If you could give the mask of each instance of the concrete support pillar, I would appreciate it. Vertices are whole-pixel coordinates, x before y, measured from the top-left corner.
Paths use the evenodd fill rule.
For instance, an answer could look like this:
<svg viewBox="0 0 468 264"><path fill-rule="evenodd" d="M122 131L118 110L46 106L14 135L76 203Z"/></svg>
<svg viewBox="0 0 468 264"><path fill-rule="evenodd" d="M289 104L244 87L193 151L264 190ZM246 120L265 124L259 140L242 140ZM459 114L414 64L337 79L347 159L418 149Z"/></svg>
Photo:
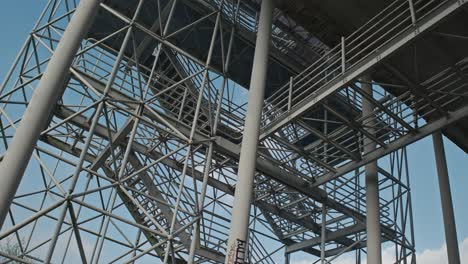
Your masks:
<svg viewBox="0 0 468 264"><path fill-rule="evenodd" d="M257 155L261 117L266 81L268 61L268 57L271 35L272 21L272 17L274 6L274 0L262 0L256 44L253 65L251 80L249 91L249 98L242 143L238 172L237 183L234 198L234 204L232 213L230 233L227 250L228 249L225 263L229 264L238 263L243 263L246 257L248 228L251 202Z"/></svg>
<svg viewBox="0 0 468 264"><path fill-rule="evenodd" d="M433 142L438 176L439 186L443 216L445 235L447 247L448 261L449 264L460 264L460 259L457 236L453 206L449 179L446 159L443 140L441 132L439 131L433 134Z"/></svg>
<svg viewBox="0 0 468 264"><path fill-rule="evenodd" d="M0 228L2 227L15 194L17 190L41 132L46 128L49 117L61 93L69 74L69 69L82 41L97 13L101 0L81 0L56 49L50 60L48 65L30 101L19 126L0 165L0 212Z"/></svg>
<svg viewBox="0 0 468 264"><path fill-rule="evenodd" d="M367 212L366 219L367 243L367 263L380 264L382 263L381 249L381 234L380 221L379 198L378 173L378 168L377 161L369 163L365 166L366 205ZM371 83L372 79L369 75L366 75L361 78L361 89L365 92L372 96L373 92ZM363 98L362 107L362 112L363 116L368 116L373 112L374 106L371 102ZM368 153L376 149L376 143L368 138L364 138L364 154ZM375 129L371 128L375 125L375 120L373 116L372 118L366 119L365 124L369 133L375 134Z"/></svg>

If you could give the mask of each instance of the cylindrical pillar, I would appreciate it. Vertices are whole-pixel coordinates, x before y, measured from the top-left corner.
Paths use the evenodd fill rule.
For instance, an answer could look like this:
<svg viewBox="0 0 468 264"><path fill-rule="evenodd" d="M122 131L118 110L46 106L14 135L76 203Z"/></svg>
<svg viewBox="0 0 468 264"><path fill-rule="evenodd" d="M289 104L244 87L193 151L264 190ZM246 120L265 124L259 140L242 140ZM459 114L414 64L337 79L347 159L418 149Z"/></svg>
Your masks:
<svg viewBox="0 0 468 264"><path fill-rule="evenodd" d="M444 225L445 235L447 248L448 260L448 264L460 264L460 259L457 236L453 206L449 179L446 159L443 140L441 132L438 131L433 134L433 141L438 177L440 194Z"/></svg>
<svg viewBox="0 0 468 264"><path fill-rule="evenodd" d="M45 71L30 101L19 126L0 165L0 179L2 183L0 186L0 228L2 227L15 194L20 183L33 151L40 134L46 127L52 110L61 93L69 74L69 69L72 64L75 55L82 41L97 13L101 0L81 0L57 47L53 54Z"/></svg>
<svg viewBox="0 0 468 264"><path fill-rule="evenodd" d="M327 219L326 206L324 202L322 205L322 214L321 237L321 244L320 249L321 247L321 253L320 257L321 261L321 264L326 264L327 262L325 258L326 248L325 249L326 237L326 217Z"/></svg>
<svg viewBox="0 0 468 264"><path fill-rule="evenodd" d="M366 218L367 244L367 263L380 264L382 263L381 249L381 232L380 221L379 198L378 171L377 161L366 164L365 167L365 176L366 198L366 209L367 213ZM372 96L373 92L371 83L372 79L369 75L366 75L361 78L361 89L366 93ZM372 102L363 98L362 105L362 112L363 116L370 116L374 111L374 107ZM376 143L371 139L366 137L363 142L364 146L364 155L376 149ZM374 127L376 122L374 116L366 118L365 125L367 130L370 134L375 135L375 131Z"/></svg>
<svg viewBox="0 0 468 264"><path fill-rule="evenodd" d="M270 43L272 23L272 17L274 6L274 0L262 0L256 44L249 93L248 109L246 115L237 179L231 222L230 234L228 242L227 253L225 264L244 263L247 247L247 239L250 210L257 155L261 117L266 81L268 61L268 56Z"/></svg>

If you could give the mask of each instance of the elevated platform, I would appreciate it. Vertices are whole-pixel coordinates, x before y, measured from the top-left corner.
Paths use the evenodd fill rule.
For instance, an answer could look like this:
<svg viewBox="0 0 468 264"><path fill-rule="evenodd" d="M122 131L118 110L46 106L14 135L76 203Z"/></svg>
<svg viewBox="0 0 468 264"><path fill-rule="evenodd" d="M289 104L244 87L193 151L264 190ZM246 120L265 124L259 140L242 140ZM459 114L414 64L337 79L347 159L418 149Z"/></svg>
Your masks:
<svg viewBox="0 0 468 264"><path fill-rule="evenodd" d="M420 83L448 68L452 68L456 72L460 70L454 65L468 56L468 52L464 42L468 33L466 26L466 7L455 8L464 2L448 1L414 1L414 16L418 21L412 30L411 12L408 1L392 1L351 0L344 3L340 1L286 1L282 3L282 9L289 16L299 22L301 26L313 33L324 43L330 47L341 46L341 37L346 37L346 73L332 90L338 90L341 82L343 86L357 76L348 71L359 70L360 66L349 60L361 61L374 56L375 60L364 66L366 71L370 72L375 83L397 97L402 95L408 88L415 91L412 95L418 98L423 97L426 92L424 87L420 87ZM462 136L468 133L465 125L468 120L464 118L444 128L444 134L465 151L468 152L468 143ZM428 123L443 115L439 110L435 113L427 108L423 110L417 110ZM398 34L404 34L404 29L409 29L406 34L410 37L404 40L404 44L396 50L392 50L396 43L391 43L393 39L398 38ZM435 93L431 98L425 97L426 101L441 103L440 94ZM445 112L455 110L465 100L461 98L458 103L453 103ZM282 124L287 123L286 118L297 117L296 113L283 115ZM320 100L329 95L320 96L313 94L307 100ZM463 98L466 93L466 88L455 92ZM279 128L272 123L265 129L271 131L271 127ZM317 87L312 89L307 93L319 92ZM432 107L441 108L435 104L430 103ZM316 103L310 103L304 110ZM435 18L434 24L429 22ZM340 52L339 47L334 52ZM341 70L335 74L342 74ZM450 5L454 6L452 11Z"/></svg>
<svg viewBox="0 0 468 264"><path fill-rule="evenodd" d="M244 2L240 3L240 13L235 13L236 5L230 1L225 1L225 5L221 23L227 30L236 22L232 48L233 56L228 70L223 70L223 55L220 48L222 44L226 52L229 45L231 30L223 31L216 41L216 47L213 51L210 67L215 72L225 74L231 79L240 85L248 88L250 80L250 71L245 70L252 68L256 31L256 23L255 19L258 11L253 7ZM201 65L205 64L211 39L212 29L216 16L216 9L220 2L207 0L197 1L184 0L176 5L170 25L167 30L165 42L167 48L172 50L180 56L186 56L192 58ZM316 46L307 44L291 35L280 28L281 22L277 21L274 40L288 42L290 46L285 46L280 43L273 45L268 73L269 77L267 83L269 88L267 94L271 93L288 81L289 77L300 72L309 64L315 61L321 48L321 43L317 42ZM165 21L171 9L172 1L165 0L160 2L163 10L160 14L162 19L158 18L159 13L152 12L157 9L155 1L146 1L143 6L144 11L137 21L143 27L161 36L160 21ZM96 20L88 37L97 41L113 33L125 25L124 21L106 11L101 11ZM137 43L141 43L138 49L139 62L150 67L154 59L153 53L157 44L157 37L151 38L141 31L141 34L136 33ZM124 16L133 13L138 1L134 0L108 0L103 2ZM104 43L114 50L118 50L123 39L110 38ZM128 49L125 54L131 58L134 50Z"/></svg>

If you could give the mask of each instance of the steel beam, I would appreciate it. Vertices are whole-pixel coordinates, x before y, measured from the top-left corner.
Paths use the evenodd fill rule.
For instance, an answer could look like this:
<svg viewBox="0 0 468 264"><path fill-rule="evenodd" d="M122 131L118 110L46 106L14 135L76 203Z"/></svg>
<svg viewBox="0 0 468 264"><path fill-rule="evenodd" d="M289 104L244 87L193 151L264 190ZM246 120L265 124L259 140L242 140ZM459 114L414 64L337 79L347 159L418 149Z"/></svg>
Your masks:
<svg viewBox="0 0 468 264"><path fill-rule="evenodd" d="M382 263L381 246L380 210L379 205L379 190L378 171L377 160L376 160L365 165L365 177L366 199L366 221L367 243L367 263L379 264ZM370 136L375 136L375 132L376 119L374 115L374 106L370 100L364 99L362 101L362 113L363 117L370 116L365 129ZM361 89L366 93L373 97L372 78L368 75L364 75L361 79ZM364 154L370 153L376 149L376 142L370 137L364 136L363 145Z"/></svg>
<svg viewBox="0 0 468 264"><path fill-rule="evenodd" d="M367 154L362 157L362 160L355 162L350 162L340 167L334 172L328 173L318 178L315 183L312 184L312 187L317 187L323 184L339 177L371 162L392 152L419 140L435 132L468 116L468 106L464 106L457 110L449 113L445 116L433 121L417 130L413 133L407 134L392 142L386 145L386 148L379 148L374 151Z"/></svg>
<svg viewBox="0 0 468 264"><path fill-rule="evenodd" d="M365 230L365 226L361 224L354 224L356 225L349 226L333 232L326 232L326 237L325 241L327 242L339 239L340 238L346 237L350 235L358 233ZM287 253L291 253L296 252L301 250L305 250L321 244L321 237L317 237L310 239L306 240L287 246L285 250Z"/></svg>
<svg viewBox="0 0 468 264"><path fill-rule="evenodd" d="M278 216L291 222L299 225L308 229L317 234L321 234L321 225L314 222L310 219L303 218L299 218L293 214L287 211L279 209L275 206L263 201L256 201L255 204L256 205L263 210ZM350 246L356 242L352 239L348 238L345 236L334 236L332 240L333 240L345 246ZM330 232L329 229L325 231Z"/></svg>
<svg viewBox="0 0 468 264"><path fill-rule="evenodd" d="M443 217L448 259L448 264L460 264L460 256L459 252L457 235L454 212L451 191L448 172L442 133L438 131L433 134L433 141L438 177L440 194Z"/></svg>
<svg viewBox="0 0 468 264"><path fill-rule="evenodd" d="M52 110L56 102L62 94L62 90L69 75L69 69L84 37L88 31L99 9L100 0L82 0L78 6L59 43L55 50L26 110L20 125L17 129L4 158L0 165L0 176L2 183L0 186L0 228L2 227L7 214L15 194L18 188L40 134L42 130L46 127Z"/></svg>
<svg viewBox="0 0 468 264"><path fill-rule="evenodd" d="M256 169L257 151L258 146L262 111L265 91L271 34L274 5L274 0L263 0L261 6L253 65L249 92L248 107L245 122L242 143L242 147L239 161L237 182L231 219L231 223L227 247L226 264L243 263L247 259L246 251L248 244L248 232L250 213L250 208L253 191L253 186Z"/></svg>

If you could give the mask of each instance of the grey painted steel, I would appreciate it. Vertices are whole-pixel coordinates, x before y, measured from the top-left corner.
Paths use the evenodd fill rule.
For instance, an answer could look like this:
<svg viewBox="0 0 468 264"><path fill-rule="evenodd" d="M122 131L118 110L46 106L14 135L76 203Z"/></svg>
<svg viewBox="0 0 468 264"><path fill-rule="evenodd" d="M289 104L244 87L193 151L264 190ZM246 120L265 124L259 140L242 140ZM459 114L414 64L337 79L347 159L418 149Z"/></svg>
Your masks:
<svg viewBox="0 0 468 264"><path fill-rule="evenodd" d="M442 117L420 128L413 134L408 134L386 145L386 148L379 148L371 153L365 154L360 161L351 162L338 168L335 172L328 173L318 179L311 187L317 187L327 182L337 178L358 168L366 164L384 156L394 151L417 141L433 133L438 130L448 126L468 116L468 105L453 112L450 112L449 116Z"/></svg>
<svg viewBox="0 0 468 264"><path fill-rule="evenodd" d="M35 146L41 132L46 126L51 112L62 91L65 82L69 75L69 69L76 53L83 38L87 32L99 8L100 0L82 0L77 8L73 17L66 29L37 87L20 124L15 134L3 160L0 164L0 177L2 180L0 187L0 228L2 227L15 194L18 188Z"/></svg>
<svg viewBox="0 0 468 264"><path fill-rule="evenodd" d="M365 216L347 207L328 197L323 190L316 188L307 188L307 182L296 177L291 173L283 170L270 161L265 159L257 158L256 163L256 167L257 171L274 179L284 184L290 188L299 192L316 200L321 200L326 199L326 204L334 209L352 216L362 221L365 221ZM221 137L215 137L216 146L216 150L236 160L239 160L240 152L240 147ZM74 113L66 109L62 108L56 113L63 118L71 117ZM86 124L86 118L81 116L77 116L73 119L73 123L79 126ZM116 91L112 90L109 93L111 97L118 98L122 100L128 100L129 98L117 93ZM101 91L105 88L100 83L91 81L91 79L87 79L97 90ZM194 140L201 142L208 142L207 138L197 133L196 132ZM134 143L135 150L141 153L145 153L145 147ZM180 132L184 135L190 133L185 127L179 126ZM105 128L97 128L101 136L106 137ZM150 111L144 113L151 117L155 118ZM387 231L387 235L391 236L394 234Z"/></svg>
<svg viewBox="0 0 468 264"><path fill-rule="evenodd" d="M50 176L61 200L52 209L32 208L50 219L50 211L64 205L61 209L64 214L78 206L71 222L60 216L56 230L51 236L48 256L43 263L59 256L63 247L54 245L67 229L97 237L89 263L104 261L107 241L115 241L127 251L112 261L125 260L130 263L143 256L162 258L164 262L174 263L210 261L223 263L230 219L209 207L219 205L230 211L232 204L221 199L225 195L234 195L236 189L245 196L245 186L232 187L241 150L239 129L245 118L245 104L239 105L232 99L229 72L229 52L225 55L226 41L208 49L210 31L217 32L218 23L214 19L220 20L219 38L227 40L228 28L232 26L230 47L242 29L243 10L238 9L249 1L238 1L237 14L231 5L236 1L208 1L224 3L232 10L232 25L216 9L197 6L205 1L179 1L181 5L193 6L202 15L212 13L206 24L201 20L187 21L188 25L179 25L171 35L177 37L192 25L203 25L207 32L200 31L199 39L205 41L203 52L207 51L208 59L169 40L160 32L170 24L165 13L169 11L170 1L149 29L150 21L127 18L125 1L119 0L111 6L101 5L110 15L120 19L125 27L107 37L135 29L145 34L133 40L134 52L128 44L132 38L110 47L112 55L100 52L101 40L83 56L84 70L79 62L71 71L80 90L103 95L105 101L75 103L67 98L55 110L54 124L41 134L42 144L36 147L39 152L53 157L59 163L90 173L85 187L67 193L61 186L61 179L46 171L41 174ZM447 115L414 129L401 112L363 93L360 97L351 95L349 104L359 109L361 96L369 100L380 120L379 110L401 124L394 128L396 133L404 125L406 130L387 141L375 130L367 130L367 124L348 118L330 104L331 110L325 109L324 117L294 120L312 136L303 151L301 142L291 140L287 131L281 131L262 142L262 151L255 155L255 164L258 174L254 185L255 199L250 198L255 214L249 219L248 206L245 214L251 229L245 236L250 240L244 245L249 262L278 263L274 255L282 248L275 249L269 241L286 245L286 263L291 255L300 250L331 263L345 252L354 251L358 264L365 245L366 216L363 183L360 179L361 170L344 177L344 182L336 178L353 168L360 167L422 137L467 115L468 108L455 109ZM407 189L400 163L407 163L392 152L389 160L397 160L398 172L378 171L399 191L392 196L393 212L381 226L383 242L404 243L402 248L396 248L395 257L407 256L408 250L414 255L414 240L406 238L407 207L404 196ZM377 143L379 148L365 154L360 146L354 151L336 138L334 124L328 133L327 124L341 123L327 117L327 112L343 121L352 130ZM126 241L117 241L109 230L113 218L139 230L135 240L121 232ZM104 222L99 229L90 230L83 224L87 214L79 215L83 206L101 214ZM91 121L86 111L99 105L99 111L107 115L115 114L137 122L123 126L108 117ZM26 232L25 223L37 222L39 214L22 222L13 209L11 218L18 221L7 233ZM95 66L102 65L107 76L115 75L115 67L122 60L129 69L117 69L117 81L104 82ZM110 205L103 209L96 203L84 200L84 195L101 194L101 204L106 198ZM156 77L159 84L139 86L141 94L151 91L150 99L138 96L138 83ZM112 205L122 203L133 217L126 221ZM76 238L80 252L88 253L83 246L89 239L87 235ZM341 153L353 158L349 163L332 163ZM2 99L26 86L15 83ZM323 122L323 133L319 126L309 132L309 121ZM23 197L34 195L20 191L13 203L20 205ZM209 62L212 55L222 57L223 67ZM302 158L318 164L305 169L300 166ZM350 186L350 196L342 200L340 188ZM258 17L255 6L252 13L252 29L256 29ZM87 143L83 145L73 132L87 134ZM55 132L69 126L73 128L64 133L64 142ZM279 23L275 23L271 42L278 48L275 33ZM289 88L288 108L293 107L293 91ZM269 224L272 230L257 229L257 223ZM69 231L66 251L75 246L69 242L74 235ZM101 179L110 184L96 186L91 180ZM320 224L320 211L329 209L329 213ZM183 22L179 11L174 11L174 21ZM178 61L176 53L186 56L190 61ZM5 127L11 131L14 120L6 120ZM143 241L140 237L149 241L149 247L138 247ZM127 76L129 83L119 82L119 76ZM281 10L275 10L275 17L281 22ZM220 92L218 78L225 78ZM134 95L127 93L127 88L137 89ZM155 165L165 169L161 173L156 172ZM157 49L151 55L147 52L155 45ZM180 177L181 182L169 182L175 177ZM228 112L239 108L239 115ZM126 50L123 58L116 53ZM92 164L91 168L83 165L83 161ZM317 137L324 143L314 144ZM121 169L130 166L128 174ZM89 96L83 94L82 99L88 101ZM100 192L111 188L113 193ZM399 106L404 103L406 97L402 97ZM199 96L207 91L206 99ZM313 154L317 152L323 151L323 156ZM284 56L293 59L294 53ZM315 178L314 168L320 171ZM273 47L269 55L275 57ZM392 130L391 123L383 122ZM160 175L150 179L144 176ZM162 221L171 225L162 227ZM227 96L223 96L224 84ZM215 133L219 121L220 130ZM211 39L218 40L215 33ZM64 225L68 222L78 226ZM30 72L25 62L25 71ZM103 104L111 108L102 109ZM65 151L58 154L55 149ZM212 227L211 222L220 226ZM47 162L43 166L47 171Z"/></svg>
<svg viewBox="0 0 468 264"><path fill-rule="evenodd" d="M378 169L377 162L376 160L365 165L365 175L366 197L366 209L367 213L366 218L367 242L367 262L370 263L378 264L382 263L381 248L381 234L380 221L379 198ZM370 75L366 75L361 78L361 89L371 96L373 92ZM363 99L362 104L362 115L366 116L373 113L374 106L370 100ZM376 148L376 142L366 137L365 136L363 143L364 144L363 149L365 154L374 151ZM374 126L376 122L374 117L370 117L367 126L368 126L367 131L374 136L375 132Z"/></svg>
<svg viewBox="0 0 468 264"><path fill-rule="evenodd" d="M358 233L364 230L364 228L365 228L363 224L358 224L350 226L349 226L336 231L326 233L326 238L324 239L326 243L327 242L332 241L341 237L348 236ZM285 252L288 253L292 253L312 247L316 246L322 243L322 237L318 237L310 239L309 239L293 244L290 245L285 248Z"/></svg>
<svg viewBox="0 0 468 264"><path fill-rule="evenodd" d="M444 146L442 135L439 130L432 135L438 176L440 194L442 209L444 223L445 237L447 246L448 264L461 264L458 245L457 235L454 212L452 200L450 184L447 165Z"/></svg>
<svg viewBox="0 0 468 264"><path fill-rule="evenodd" d="M280 128L284 126L321 102L327 97L347 84L350 80L355 79L374 66L390 56L395 52L417 38L423 33L429 30L435 25L456 11L466 3L463 1L452 1L444 9L426 20L420 22L413 28L407 30L395 38L395 40L380 48L379 49L380 52L370 56L356 67L354 67L345 73L342 78L338 78L318 90L307 99L303 99L304 103L293 106L287 114L280 116L263 128L260 137L261 141Z"/></svg>
<svg viewBox="0 0 468 264"><path fill-rule="evenodd" d="M246 247L248 232L250 209L257 156L262 108L265 90L271 33L273 11L274 5L273 0L262 0L256 44L248 102L248 107L246 115L238 172L237 182L232 213L230 232L227 249L226 264L236 263L236 259L245 259L245 250L240 251L238 245L244 243L244 247Z"/></svg>
<svg viewBox="0 0 468 264"><path fill-rule="evenodd" d="M322 215L321 234L321 242L320 246L321 250L321 254L320 258L321 260L321 264L326 264L326 258L325 260L326 254L325 256L326 246L326 239L327 233L326 226L327 210L325 204L322 204Z"/></svg>

